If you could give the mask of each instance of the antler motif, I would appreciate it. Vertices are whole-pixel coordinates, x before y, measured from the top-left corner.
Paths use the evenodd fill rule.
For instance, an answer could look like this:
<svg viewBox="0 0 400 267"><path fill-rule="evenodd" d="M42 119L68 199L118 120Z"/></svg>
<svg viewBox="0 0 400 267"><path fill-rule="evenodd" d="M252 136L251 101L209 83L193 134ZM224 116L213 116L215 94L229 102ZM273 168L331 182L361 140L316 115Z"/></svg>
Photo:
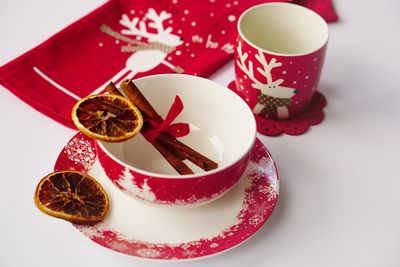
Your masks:
<svg viewBox="0 0 400 267"><path fill-rule="evenodd" d="M253 63L250 59L248 62L248 66L247 68L245 62L248 57L248 53L243 53L242 48L241 42L239 42L238 45L237 50L240 61L238 60L237 59L237 64L240 69L254 82L252 85L254 88L254 85L260 83L254 76Z"/></svg>
<svg viewBox="0 0 400 267"><path fill-rule="evenodd" d="M257 67L257 71L261 74L267 79L267 83L262 83L254 76L253 63L251 60L248 60L248 68L245 62L248 57L248 53L243 53L241 44L239 41L237 50L240 61L237 60L238 67L253 81L252 86L254 88L260 89L264 88L266 85L274 83L277 87L279 85L284 81L281 79L276 80L278 81L273 81L271 71L273 68L282 66L283 63L277 62L275 58L272 58L269 63L267 61L263 53L259 50L257 55L255 55L256 59L263 67Z"/></svg>
<svg viewBox="0 0 400 267"><path fill-rule="evenodd" d="M275 58L270 59L270 63L268 63L263 53L259 50L257 55L255 55L256 58L263 67L263 68L258 67L257 69L259 73L263 75L267 80L267 84L274 82L272 78L271 71L273 68L282 66L282 63L278 62L277 62ZM282 80L282 82L278 82L280 83L278 85L282 83L284 81ZM281 79L280 79L275 82L277 82L281 80Z"/></svg>
<svg viewBox="0 0 400 267"><path fill-rule="evenodd" d="M150 8L146 14L146 18L147 18L153 22L151 22L149 23L149 27L156 29L158 33L171 33L173 28L169 27L165 29L164 30L163 22L168 19L171 18L171 14L170 14L165 11L161 11L159 15L156 12L153 8Z"/></svg>
<svg viewBox="0 0 400 267"><path fill-rule="evenodd" d="M148 27L155 29L158 33L151 33L147 31L146 23L142 20L139 20L139 18L135 17L131 20L129 18L126 14L123 14L119 23L128 29L123 29L121 32L126 35L131 35L140 36L146 38L150 38L156 36L160 34L168 34L172 32L172 28L170 27L164 29L163 22L167 19L171 18L171 14L164 11L161 11L159 15L153 8L150 8L144 17L152 21L148 23Z"/></svg>
<svg viewBox="0 0 400 267"><path fill-rule="evenodd" d="M131 21L126 14L123 14L121 19L119 23L129 29L123 29L121 32L126 35L132 35L141 36L147 38L148 38L152 36L152 34L148 33L146 27L146 25L144 21L139 21L139 18L135 17L134 17ZM139 24L139 27L136 26Z"/></svg>

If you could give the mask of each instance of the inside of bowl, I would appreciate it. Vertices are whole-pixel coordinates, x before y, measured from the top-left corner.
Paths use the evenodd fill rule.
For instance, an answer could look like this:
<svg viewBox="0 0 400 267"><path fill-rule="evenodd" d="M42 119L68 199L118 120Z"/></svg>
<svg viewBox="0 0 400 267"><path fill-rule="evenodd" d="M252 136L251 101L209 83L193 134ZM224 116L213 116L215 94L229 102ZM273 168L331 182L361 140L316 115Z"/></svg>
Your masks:
<svg viewBox="0 0 400 267"><path fill-rule="evenodd" d="M162 117L166 116L176 95L180 97L184 105L184 109L174 122L188 122L191 128L189 135L178 139L179 140L218 163L220 168L230 165L240 159L245 153L251 149L255 136L256 128L253 115L245 102L228 89L211 81L193 76L168 74L145 77L134 82L152 105ZM174 175L177 173L156 150L153 146L146 141L140 134L122 143L102 143L108 152L121 161L136 168L149 172ZM196 173L201 173L201 169L186 160L185 163Z"/></svg>

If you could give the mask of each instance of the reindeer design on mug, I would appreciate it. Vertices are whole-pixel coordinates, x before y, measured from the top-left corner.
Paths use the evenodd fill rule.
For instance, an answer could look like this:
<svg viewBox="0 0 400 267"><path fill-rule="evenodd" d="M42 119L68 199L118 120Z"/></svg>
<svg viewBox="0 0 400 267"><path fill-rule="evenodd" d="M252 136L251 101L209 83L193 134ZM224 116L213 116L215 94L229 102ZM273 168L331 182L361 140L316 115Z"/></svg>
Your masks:
<svg viewBox="0 0 400 267"><path fill-rule="evenodd" d="M161 64L163 64L179 74L185 70L182 67L176 66L165 60L168 54L175 50L175 48L183 43L183 39L172 33L172 27L164 28L163 24L165 20L171 18L171 14L162 10L159 14L151 7L142 20L135 16L131 21L126 14L123 13L119 23L127 29L121 30L121 34L113 30L108 25L101 25L100 30L112 37L128 44L121 47L121 51L133 53L126 61L126 66L109 80L91 94L99 93L104 90L105 86L111 81L115 82L123 77L128 71L126 78L130 79L139 73L151 70ZM128 36L135 36L139 39L143 38L147 39L147 42L143 42L129 38ZM148 32L147 26L157 31L155 32Z"/></svg>
<svg viewBox="0 0 400 267"><path fill-rule="evenodd" d="M261 82L254 77L253 62L248 59L248 66L246 66L245 62L248 57L248 53L243 53L241 44L239 41L237 49L239 60L237 60L237 65L248 77L253 82L252 87L261 91L258 97L258 102L253 109L253 114L261 114L273 119L285 119L289 117L288 107L291 103L291 99L298 91L294 88L280 86L284 81L283 79L273 80L271 70L274 68L282 66L282 63L278 62L273 58L268 63L262 51L258 49L258 54L254 55L259 63L260 63L262 67L257 67L257 71L264 77L266 78L266 83Z"/></svg>

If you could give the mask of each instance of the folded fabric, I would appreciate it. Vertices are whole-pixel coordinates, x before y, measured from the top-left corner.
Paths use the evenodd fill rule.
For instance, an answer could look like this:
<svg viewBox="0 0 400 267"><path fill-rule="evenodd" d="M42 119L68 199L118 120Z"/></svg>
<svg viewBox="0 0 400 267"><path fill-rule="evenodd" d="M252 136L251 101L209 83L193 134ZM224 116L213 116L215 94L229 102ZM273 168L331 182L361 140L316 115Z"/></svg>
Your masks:
<svg viewBox="0 0 400 267"><path fill-rule="evenodd" d="M254 5L273 1L249 0L224 1L218 0L199 1L195 0L110 0L105 4L53 36L35 48L0 68L0 83L24 101L42 113L67 126L73 127L70 116L70 109L78 99L88 95L102 92L105 85L111 81L118 82L126 78L136 78L147 75L162 73L182 73L206 77L229 60L233 55L237 19L243 11ZM330 0L302 0L298 1L279 1L299 3L319 13L328 21L336 21L337 17Z"/></svg>

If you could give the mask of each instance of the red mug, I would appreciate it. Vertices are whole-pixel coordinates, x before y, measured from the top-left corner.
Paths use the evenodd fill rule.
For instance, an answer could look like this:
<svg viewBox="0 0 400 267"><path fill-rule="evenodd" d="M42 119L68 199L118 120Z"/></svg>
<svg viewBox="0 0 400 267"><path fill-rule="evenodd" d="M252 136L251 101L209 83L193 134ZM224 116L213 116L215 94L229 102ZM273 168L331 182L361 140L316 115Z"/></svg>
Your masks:
<svg viewBox="0 0 400 267"><path fill-rule="evenodd" d="M329 33L327 24L317 13L298 5L286 3L267 3L250 8L242 14L238 21L238 36L236 44L235 59L236 85L238 94L247 102L255 115L273 119L287 119L302 112L310 102L318 87L321 72L324 61Z"/></svg>

